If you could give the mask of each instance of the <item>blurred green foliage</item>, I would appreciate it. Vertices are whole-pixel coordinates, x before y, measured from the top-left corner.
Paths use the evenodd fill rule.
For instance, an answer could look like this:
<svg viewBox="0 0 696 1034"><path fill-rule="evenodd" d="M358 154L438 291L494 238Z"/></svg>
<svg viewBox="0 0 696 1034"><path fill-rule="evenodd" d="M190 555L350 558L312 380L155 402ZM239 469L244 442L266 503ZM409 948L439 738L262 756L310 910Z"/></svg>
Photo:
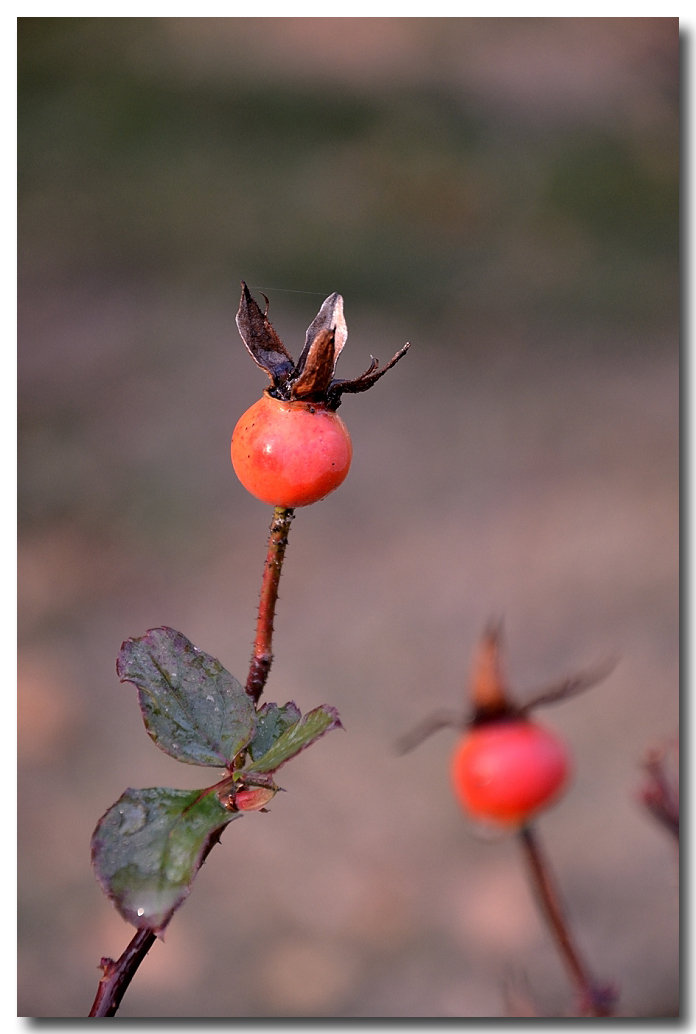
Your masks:
<svg viewBox="0 0 696 1034"><path fill-rule="evenodd" d="M225 291L243 277L253 284L322 293L338 289L355 300L395 308L409 306L409 323L425 327L466 316L643 322L675 317L678 304L678 72L661 53L644 67L645 88L662 106L662 118L595 120L571 110L564 122L514 116L479 101L450 76L371 86L275 70L260 21L255 54L239 59L250 38L230 31L229 71L224 75L187 75L167 55L166 19L19 19L19 119L20 271L24 277L77 278L86 275L182 282L195 291ZM450 25L429 25L431 45L440 33L471 32L470 19L443 19Z"/></svg>

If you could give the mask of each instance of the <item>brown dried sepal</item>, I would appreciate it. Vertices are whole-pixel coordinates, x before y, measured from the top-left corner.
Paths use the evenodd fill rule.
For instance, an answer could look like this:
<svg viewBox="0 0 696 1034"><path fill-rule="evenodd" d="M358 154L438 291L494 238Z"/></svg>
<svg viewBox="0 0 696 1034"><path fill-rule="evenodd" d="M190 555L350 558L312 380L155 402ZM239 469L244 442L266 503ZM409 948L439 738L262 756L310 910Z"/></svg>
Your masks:
<svg viewBox="0 0 696 1034"><path fill-rule="evenodd" d="M302 372L293 381L291 387L291 397L311 401L321 401L326 399L329 387L333 379L336 359L335 352L335 331L324 327L318 333L312 342L307 354Z"/></svg>
<svg viewBox="0 0 696 1034"><path fill-rule="evenodd" d="M265 296L266 308L263 313L251 295L246 284L242 281L242 292L236 321L240 335L252 358L268 375L273 387L277 387L285 381L293 370L294 362L280 340L267 317L269 301Z"/></svg>
<svg viewBox="0 0 696 1034"><path fill-rule="evenodd" d="M509 690L503 674L500 643L501 637L501 623L490 623L483 635L473 660L470 678L470 695L473 706L475 720L483 720L502 715L510 711Z"/></svg>
<svg viewBox="0 0 696 1034"><path fill-rule="evenodd" d="M513 718L524 718L538 707L559 702L575 696L602 681L613 671L617 660L611 659L594 668L551 684L539 690L523 704L516 703L512 696L503 670L501 642L502 638L502 622L489 622L475 653L470 673L468 695L471 706L463 713L448 711L433 712L407 733L401 736L395 744L397 752L401 754L411 751L436 731L448 727L462 731L471 726Z"/></svg>
<svg viewBox="0 0 696 1034"><path fill-rule="evenodd" d="M343 392L357 393L367 390L405 354L409 347L408 343L401 348L384 367L380 368L377 360L373 358L367 371L356 379L335 379L334 374L337 361L347 339L347 328L343 312L343 300L340 294L334 293L326 298L313 322L308 328L304 347L296 365L267 318L268 299L263 313L251 295L246 284L242 281L242 294L236 320L241 337L255 362L267 373L271 382L270 395L288 401L299 400L323 404L332 409L338 409Z"/></svg>
<svg viewBox="0 0 696 1034"><path fill-rule="evenodd" d="M470 684L470 696L473 707L473 722L479 722L502 717L525 716L537 708L566 700L583 692L604 680L613 670L617 662L613 657L597 666L536 690L533 696L521 704L514 702L503 670L501 656L502 623L490 623L483 636L473 661Z"/></svg>

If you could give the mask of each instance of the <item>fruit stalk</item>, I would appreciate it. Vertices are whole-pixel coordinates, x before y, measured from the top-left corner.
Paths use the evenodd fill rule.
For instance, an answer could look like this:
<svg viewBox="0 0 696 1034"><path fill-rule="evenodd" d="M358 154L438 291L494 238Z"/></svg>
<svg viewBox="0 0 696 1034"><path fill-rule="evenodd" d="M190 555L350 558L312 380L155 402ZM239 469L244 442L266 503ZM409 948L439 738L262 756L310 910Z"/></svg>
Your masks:
<svg viewBox="0 0 696 1034"><path fill-rule="evenodd" d="M519 831L519 838L543 913L579 995L581 1015L592 1017L604 1017L613 1015L616 994L613 987L596 985L574 942L560 900L558 892L552 879L548 863L541 849L537 834L528 824Z"/></svg>
<svg viewBox="0 0 696 1034"><path fill-rule="evenodd" d="M290 526L294 516L294 509L275 506L270 527L268 549L264 569L258 612L256 632L248 676L245 688L247 692L257 703L263 691L273 659L272 646L273 624L278 593L278 589Z"/></svg>

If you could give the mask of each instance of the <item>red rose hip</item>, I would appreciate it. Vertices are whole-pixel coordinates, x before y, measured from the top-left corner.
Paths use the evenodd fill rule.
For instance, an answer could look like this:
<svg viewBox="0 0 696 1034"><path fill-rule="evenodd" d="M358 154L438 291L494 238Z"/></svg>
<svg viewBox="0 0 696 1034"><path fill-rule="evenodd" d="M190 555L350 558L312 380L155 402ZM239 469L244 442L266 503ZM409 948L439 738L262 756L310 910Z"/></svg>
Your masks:
<svg viewBox="0 0 696 1034"><path fill-rule="evenodd" d="M335 411L320 403L312 403L299 400L282 401L265 392L263 396L242 415L233 432L231 444L232 463L239 480L250 493L267 504L292 508L308 505L323 498L338 487L347 476L352 458L352 444L347 428Z"/></svg>
<svg viewBox="0 0 696 1034"><path fill-rule="evenodd" d="M464 810L474 819L511 827L521 826L535 814L556 801L565 787L570 773L570 759L565 743L548 730L527 720L511 719L489 722L475 727L465 734L455 749L451 767L452 783L455 795Z"/></svg>

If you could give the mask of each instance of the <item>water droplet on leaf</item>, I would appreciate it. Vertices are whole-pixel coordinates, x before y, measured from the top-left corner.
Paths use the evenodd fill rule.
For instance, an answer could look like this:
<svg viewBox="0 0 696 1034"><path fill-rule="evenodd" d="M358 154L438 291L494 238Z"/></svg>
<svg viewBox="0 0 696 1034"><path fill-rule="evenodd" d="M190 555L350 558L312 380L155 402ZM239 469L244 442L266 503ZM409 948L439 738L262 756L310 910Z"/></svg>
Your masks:
<svg viewBox="0 0 696 1034"><path fill-rule="evenodd" d="M146 810L141 804L126 803L118 810L121 817L120 826L120 832L126 835L133 834L139 830L145 825L146 819Z"/></svg>

